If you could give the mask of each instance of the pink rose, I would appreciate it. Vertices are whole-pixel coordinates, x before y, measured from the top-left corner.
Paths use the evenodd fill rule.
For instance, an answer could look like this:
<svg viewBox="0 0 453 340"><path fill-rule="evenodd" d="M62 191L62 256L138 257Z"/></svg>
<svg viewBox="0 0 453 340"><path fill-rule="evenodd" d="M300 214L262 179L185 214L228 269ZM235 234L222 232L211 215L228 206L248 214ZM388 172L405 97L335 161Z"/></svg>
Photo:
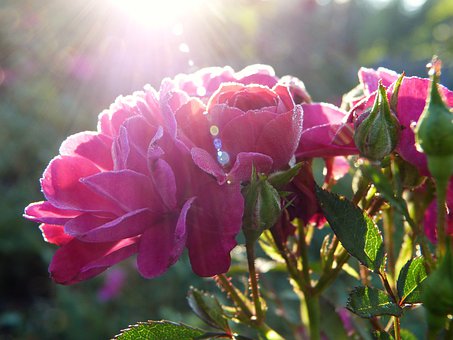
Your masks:
<svg viewBox="0 0 453 340"><path fill-rule="evenodd" d="M205 105L199 98L192 98L175 112L178 129L178 136L185 144L190 146L193 160L200 168L217 178L220 184L227 182L238 182L250 179L252 164L258 172L268 173L281 169L287 168L290 161L298 144L302 126L302 107L294 103L289 87L279 83L271 88L258 84L225 83L221 85L210 97Z"/></svg>
<svg viewBox="0 0 453 340"><path fill-rule="evenodd" d="M159 94L151 89L124 98L120 98L107 110L99 115L98 132L83 132L69 137L60 148L60 155L51 160L40 181L46 201L30 204L25 211L25 216L30 219L42 223L40 227L46 240L59 246L49 267L52 278L58 283L71 284L93 277L119 261L137 253L138 270L143 276L148 278L160 275L179 258L184 248L188 248L193 271L201 276L210 276L228 271L230 263L230 251L236 244L235 238L241 227L243 201L238 185L219 186L213 178L197 168L193 163L188 147L174 136L176 129L171 107L179 105L169 96L158 99Z"/></svg>

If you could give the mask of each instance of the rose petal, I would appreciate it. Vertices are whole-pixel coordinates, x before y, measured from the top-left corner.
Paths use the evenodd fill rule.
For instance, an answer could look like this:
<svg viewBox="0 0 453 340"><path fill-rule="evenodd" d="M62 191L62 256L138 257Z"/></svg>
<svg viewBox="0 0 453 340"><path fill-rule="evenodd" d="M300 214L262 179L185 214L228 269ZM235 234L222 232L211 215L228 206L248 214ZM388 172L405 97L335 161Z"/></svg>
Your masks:
<svg viewBox="0 0 453 340"><path fill-rule="evenodd" d="M224 183L226 180L226 175L223 169L220 165L206 150L199 148L193 148L191 151L192 158L195 164L201 169L207 173L212 175L216 178L219 183Z"/></svg>
<svg viewBox="0 0 453 340"><path fill-rule="evenodd" d="M273 169L279 169L286 166L292 157L299 143L300 136L302 131L302 107L298 105L291 111L279 115L265 126L256 142L256 151L270 156L273 161Z"/></svg>
<svg viewBox="0 0 453 340"><path fill-rule="evenodd" d="M59 151L61 155L72 156L80 156L90 160L100 168L104 170L111 170L113 167L111 152L111 140L104 136L94 132L81 132L70 136L61 144Z"/></svg>
<svg viewBox="0 0 453 340"><path fill-rule="evenodd" d="M80 179L100 172L100 170L90 161L82 157L56 156L49 164L45 171L41 180L42 189L47 200L55 207L66 210L95 211L105 211L114 213L119 211L119 207L113 203L98 195L83 184Z"/></svg>
<svg viewBox="0 0 453 340"><path fill-rule="evenodd" d="M105 220L89 214L83 215L68 222L65 226L65 230L68 234L78 238L80 240L86 242L111 242L139 235L144 232L144 230L152 225L162 214L154 214L148 209L141 209L126 214L112 220Z"/></svg>
<svg viewBox="0 0 453 340"><path fill-rule="evenodd" d="M239 233L242 223L243 205L243 198L241 193L239 184L232 184L220 186L212 179L207 178L202 182L201 177L197 184L199 184L197 198L189 212L188 221L189 234L187 244L190 259L193 271L200 276L207 277L226 272L229 268L231 260L229 252L236 246L235 236Z"/></svg>
<svg viewBox="0 0 453 340"><path fill-rule="evenodd" d="M254 169L258 173L269 173L272 167L273 162L272 158L266 155L258 153L247 152L242 152L237 155L236 160L233 167L226 177L231 181L239 183L242 181L247 181L251 179L252 169ZM218 183L222 184L226 181Z"/></svg>
<svg viewBox="0 0 453 340"><path fill-rule="evenodd" d="M53 279L58 283L67 285L76 283L88 279L97 275L111 266L134 254L137 250L136 239L125 239L118 242L100 243L88 243L82 242L74 238L73 240L59 248L54 255L51 263L49 267L49 271Z"/></svg>
<svg viewBox="0 0 453 340"><path fill-rule="evenodd" d="M39 227L42 233L43 237L45 241L59 246L63 246L72 240L73 240L73 237L69 235L64 232L64 228L62 225L58 225L46 224L42 223Z"/></svg>
<svg viewBox="0 0 453 340"><path fill-rule="evenodd" d="M137 258L137 263L140 274L146 278L151 278L156 277L162 274L173 264L175 259L172 256L174 241L174 232L176 223L176 218L170 218L170 217L147 228L141 237L140 240Z"/></svg>
<svg viewBox="0 0 453 340"><path fill-rule="evenodd" d="M123 170L119 171L113 171L100 173L83 179L82 182L99 194L117 204L126 211L132 211L147 208L156 213L164 211L161 200L149 177L137 172L130 170Z"/></svg>
<svg viewBox="0 0 453 340"><path fill-rule="evenodd" d="M332 105L324 103L316 103L312 104L302 104L304 112L303 121L303 128L298 147L296 151L296 157L306 158L356 154L359 153L353 142L353 129L351 124L342 123L347 117L347 113Z"/></svg>
<svg viewBox="0 0 453 340"><path fill-rule="evenodd" d="M32 203L25 208L24 217L33 221L38 222L52 224L63 224L70 219L79 216L80 212L73 210L65 210L56 208L52 204L47 201L43 201L39 202Z"/></svg>

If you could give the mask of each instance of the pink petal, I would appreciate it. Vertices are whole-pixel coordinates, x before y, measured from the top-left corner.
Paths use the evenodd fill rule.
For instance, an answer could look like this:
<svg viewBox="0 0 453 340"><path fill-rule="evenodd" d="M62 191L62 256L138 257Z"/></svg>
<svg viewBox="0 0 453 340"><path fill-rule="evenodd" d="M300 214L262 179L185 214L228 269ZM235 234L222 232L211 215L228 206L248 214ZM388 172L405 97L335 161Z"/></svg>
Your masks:
<svg viewBox="0 0 453 340"><path fill-rule="evenodd" d="M120 171L113 171L100 173L83 179L82 182L99 194L117 204L126 211L132 211L144 208L149 208L154 212L159 212L163 211L162 203L156 190L149 177L137 172L130 170L122 170Z"/></svg>
<svg viewBox="0 0 453 340"><path fill-rule="evenodd" d="M42 201L40 202L30 203L25 209L24 217L33 221L38 222L52 224L63 224L70 219L79 216L80 212L72 210L65 210L57 208L47 201Z"/></svg>
<svg viewBox="0 0 453 340"><path fill-rule="evenodd" d="M113 167L111 152L111 140L104 136L94 132L81 132L70 136L64 141L60 147L60 154L67 156L80 156L90 160L100 168L104 170L111 170Z"/></svg>
<svg viewBox="0 0 453 340"><path fill-rule="evenodd" d="M84 242L111 242L139 235L144 232L146 228L150 227L162 214L154 214L148 209L141 209L129 213L112 220L101 219L89 214L83 215L68 222L65 226L66 232Z"/></svg>
<svg viewBox="0 0 453 340"><path fill-rule="evenodd" d="M157 159L153 164L151 170L151 178L158 193L161 199L167 210L171 210L175 208L177 204L176 197L176 193L177 189L175 176L171 167L167 162L162 159Z"/></svg>
<svg viewBox="0 0 453 340"><path fill-rule="evenodd" d="M291 111L279 115L265 126L256 142L256 151L267 155L271 157L273 161L273 169L280 169L286 166L292 157L299 143L300 136L302 131L302 107L298 105Z"/></svg>
<svg viewBox="0 0 453 340"><path fill-rule="evenodd" d="M73 240L73 237L69 235L64 232L64 227L60 225L45 224L41 224L39 228L42 232L43 237L45 241L60 246L62 246Z"/></svg>
<svg viewBox="0 0 453 340"><path fill-rule="evenodd" d="M100 170L90 161L82 157L56 156L49 164L45 171L41 180L42 189L47 200L54 206L61 209L69 210L92 211L99 211L118 212L118 206L98 195L83 184L80 179L99 173Z"/></svg>
<svg viewBox="0 0 453 340"><path fill-rule="evenodd" d="M187 246L189 250L189 255L193 271L200 276L207 277L228 271L231 261L229 252L236 246L236 242L235 238L241 229L243 209L243 198L241 193L239 184L232 184L219 186L213 179L205 178L203 181L200 177L197 199L193 204L189 212L188 221L189 234Z"/></svg>
<svg viewBox="0 0 453 340"><path fill-rule="evenodd" d="M303 130L300 139L299 145L296 151L296 156L301 158L324 157L343 155L357 154L358 152L353 141L353 129L351 124L343 123L346 118L347 113L332 105L323 103L318 103L314 104L303 104L304 115L303 118Z"/></svg>
<svg viewBox="0 0 453 340"><path fill-rule="evenodd" d="M179 138L185 142L190 147L195 146L205 148L212 148L212 137L210 133L210 124L205 113L206 108L203 103L195 98L187 102L186 104L182 105L176 113L176 118L178 125Z"/></svg>
<svg viewBox="0 0 453 340"><path fill-rule="evenodd" d="M364 86L365 94L368 95L374 92L378 89L378 84L381 79L382 83L386 88L390 86L393 82L397 80L398 74L394 71L383 68L379 68L376 70L368 68L361 67L358 74L361 84Z"/></svg>
<svg viewBox="0 0 453 340"><path fill-rule="evenodd" d="M273 89L278 95L280 100L279 107L277 111L279 113L284 113L294 109L295 105L289 89L288 86L277 84Z"/></svg>
<svg viewBox="0 0 453 340"><path fill-rule="evenodd" d="M224 183L226 180L226 175L223 169L220 165L206 150L199 148L193 148L191 151L192 158L195 164L201 169L207 173L212 175L216 178L219 183Z"/></svg>
<svg viewBox="0 0 453 340"><path fill-rule="evenodd" d="M115 161L115 170L128 169L133 170L144 174L148 174L147 159L147 155L150 142L158 133L162 133L159 128L149 125L145 119L140 116L136 116L129 119L121 126L119 136L114 143L113 153Z"/></svg>
<svg viewBox="0 0 453 340"><path fill-rule="evenodd" d="M222 150L228 152L230 156L230 159L234 159L239 152L258 152L265 153L257 150L257 141L262 134L264 127L278 115L268 112L262 112L258 113L250 111L233 119L220 130L220 138L223 143Z"/></svg>
<svg viewBox="0 0 453 340"><path fill-rule="evenodd" d="M58 283L67 285L76 283L94 277L111 266L133 255L137 250L136 239L125 239L118 242L100 243L88 243L82 242L76 239L74 239L58 249L54 255L51 263L49 267L49 271L53 279Z"/></svg>
<svg viewBox="0 0 453 340"><path fill-rule="evenodd" d="M181 210L176 226L174 236L174 242L173 249L171 252L171 261L176 262L181 255L185 247L187 239L187 216L190 208L196 198L193 197L186 201Z"/></svg>
<svg viewBox="0 0 453 340"><path fill-rule="evenodd" d="M174 218L168 218L147 228L140 239L137 260L138 269L141 275L146 278L151 278L156 277L162 274L173 264L175 260L172 256L174 241L174 234L176 219Z"/></svg>
<svg viewBox="0 0 453 340"><path fill-rule="evenodd" d="M253 167L257 173L269 173L272 167L273 162L272 158L266 155L258 153L247 152L242 152L237 155L236 160L233 167L226 177L232 182L239 183L242 181L247 181L251 179L252 171ZM218 183L222 184L226 181Z"/></svg>

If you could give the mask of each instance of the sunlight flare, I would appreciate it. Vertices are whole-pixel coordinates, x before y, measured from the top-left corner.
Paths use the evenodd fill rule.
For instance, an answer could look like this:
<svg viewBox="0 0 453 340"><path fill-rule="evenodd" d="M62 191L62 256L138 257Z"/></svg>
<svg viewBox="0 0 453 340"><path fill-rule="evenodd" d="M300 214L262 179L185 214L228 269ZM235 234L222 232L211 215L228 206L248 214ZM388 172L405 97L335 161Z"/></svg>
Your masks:
<svg viewBox="0 0 453 340"><path fill-rule="evenodd" d="M199 10L204 0L168 0L164 1L156 0L109 0L113 5L134 21L149 27L159 27L174 24L183 16L189 16Z"/></svg>

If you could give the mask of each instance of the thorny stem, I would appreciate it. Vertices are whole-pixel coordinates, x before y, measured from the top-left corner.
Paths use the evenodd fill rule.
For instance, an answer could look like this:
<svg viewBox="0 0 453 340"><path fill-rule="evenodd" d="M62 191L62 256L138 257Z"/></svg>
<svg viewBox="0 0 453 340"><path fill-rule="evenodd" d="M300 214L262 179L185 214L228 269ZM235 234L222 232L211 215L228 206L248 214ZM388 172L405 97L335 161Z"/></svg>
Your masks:
<svg viewBox="0 0 453 340"><path fill-rule="evenodd" d="M264 322L257 324L253 314L246 302L239 294L234 286L231 282L229 278L224 274L218 274L215 278L218 285L225 290L238 309L241 314L248 320L247 324L255 329L266 339L279 340L283 340L283 337L276 332Z"/></svg>
<svg viewBox="0 0 453 340"><path fill-rule="evenodd" d="M216 280L219 286L225 290L231 299L241 312L249 319L253 316L253 314L250 310L246 303L243 299L238 293L228 277L224 274L220 274L216 275Z"/></svg>
<svg viewBox="0 0 453 340"><path fill-rule="evenodd" d="M264 315L261 304L259 290L258 275L256 271L255 264L255 258L254 243L247 242L246 247L248 266L249 272L250 282L252 293L252 297L255 309L256 322L259 326L264 320Z"/></svg>

